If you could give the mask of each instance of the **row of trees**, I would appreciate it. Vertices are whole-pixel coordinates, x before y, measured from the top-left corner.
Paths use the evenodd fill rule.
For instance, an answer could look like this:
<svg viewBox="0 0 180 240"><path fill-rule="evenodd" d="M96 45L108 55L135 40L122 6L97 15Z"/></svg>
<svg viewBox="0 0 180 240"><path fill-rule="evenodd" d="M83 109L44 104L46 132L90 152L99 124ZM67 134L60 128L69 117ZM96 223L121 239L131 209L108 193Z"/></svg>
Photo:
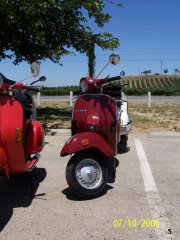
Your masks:
<svg viewBox="0 0 180 240"><path fill-rule="evenodd" d="M152 92L152 95L176 95L180 96L180 77L160 77L162 78L157 77L151 78L141 77L139 80L127 79L124 81L127 82L131 81L131 84L123 88L123 91L127 93L129 95L147 95L147 92L150 91ZM80 90L79 86L64 86L60 87L42 87L41 92L42 95L51 96L58 96L69 95L70 91L74 91L73 92L74 95L78 95L80 94ZM155 79L156 83L154 81Z"/></svg>
<svg viewBox="0 0 180 240"><path fill-rule="evenodd" d="M146 70L140 73L146 76L153 74L152 73L152 71L150 70ZM180 75L180 69L176 68L174 70L175 75ZM166 74L168 73L168 69L167 68L163 70L163 73Z"/></svg>
<svg viewBox="0 0 180 240"><path fill-rule="evenodd" d="M157 95L176 96L180 96L180 88L175 87L165 88L159 88L155 87L150 89L144 88L140 89L140 88L131 87L133 88L129 88L122 90L128 95L135 95L139 96L143 95L147 95L148 91L151 91L152 95ZM47 96L60 96L69 95L70 91L73 91L74 96L75 95L79 95L80 93L80 91L79 86L71 86L69 87L65 87L49 88L43 89L41 90L41 94Z"/></svg>

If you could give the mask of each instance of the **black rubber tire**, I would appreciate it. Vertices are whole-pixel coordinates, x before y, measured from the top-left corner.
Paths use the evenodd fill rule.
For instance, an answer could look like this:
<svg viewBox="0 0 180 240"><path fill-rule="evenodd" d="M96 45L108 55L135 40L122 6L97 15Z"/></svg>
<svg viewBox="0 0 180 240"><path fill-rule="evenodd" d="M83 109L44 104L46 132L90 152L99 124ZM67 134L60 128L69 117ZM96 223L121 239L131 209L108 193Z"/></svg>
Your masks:
<svg viewBox="0 0 180 240"><path fill-rule="evenodd" d="M67 165L66 170L66 179L69 186L76 195L81 198L89 199L94 198L104 193L107 181L108 175L107 167L103 163L103 157L99 155L97 155L90 153L79 153L81 154L76 154L72 157L70 159ZM91 159L95 161L100 165L102 173L102 180L99 185L95 188L91 189L87 189L80 185L77 179L75 174L76 168L80 161L84 160L85 159Z"/></svg>

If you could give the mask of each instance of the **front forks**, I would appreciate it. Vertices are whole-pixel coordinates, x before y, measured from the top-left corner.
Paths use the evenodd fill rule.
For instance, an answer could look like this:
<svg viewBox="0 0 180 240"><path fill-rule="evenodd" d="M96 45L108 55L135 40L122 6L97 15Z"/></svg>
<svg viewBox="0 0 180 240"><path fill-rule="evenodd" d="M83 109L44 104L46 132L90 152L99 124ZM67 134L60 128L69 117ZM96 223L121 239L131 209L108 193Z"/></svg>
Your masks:
<svg viewBox="0 0 180 240"><path fill-rule="evenodd" d="M111 158L108 158L106 162L106 166L108 170L108 177L107 182L109 183L113 183L115 182L116 174L116 168L119 164L119 163L118 159L114 157L109 157Z"/></svg>

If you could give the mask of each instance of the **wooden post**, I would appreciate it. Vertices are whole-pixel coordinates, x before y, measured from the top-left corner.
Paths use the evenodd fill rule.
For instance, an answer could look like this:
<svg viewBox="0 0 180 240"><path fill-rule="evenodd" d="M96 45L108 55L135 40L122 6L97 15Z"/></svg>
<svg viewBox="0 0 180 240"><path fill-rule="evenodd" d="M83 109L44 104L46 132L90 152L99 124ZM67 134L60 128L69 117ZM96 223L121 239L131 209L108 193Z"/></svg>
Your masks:
<svg viewBox="0 0 180 240"><path fill-rule="evenodd" d="M70 107L74 106L73 105L73 91L70 91Z"/></svg>
<svg viewBox="0 0 180 240"><path fill-rule="evenodd" d="M37 105L39 108L40 104L40 92L37 92Z"/></svg>
<svg viewBox="0 0 180 240"><path fill-rule="evenodd" d="M148 107L151 108L151 92L148 92Z"/></svg>

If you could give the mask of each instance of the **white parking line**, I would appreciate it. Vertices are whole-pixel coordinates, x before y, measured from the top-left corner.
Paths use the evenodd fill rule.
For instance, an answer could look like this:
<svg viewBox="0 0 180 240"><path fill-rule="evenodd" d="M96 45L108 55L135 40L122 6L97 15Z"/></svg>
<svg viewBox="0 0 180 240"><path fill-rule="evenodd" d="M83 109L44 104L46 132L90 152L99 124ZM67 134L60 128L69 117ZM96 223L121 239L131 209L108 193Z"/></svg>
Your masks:
<svg viewBox="0 0 180 240"><path fill-rule="evenodd" d="M141 170L144 183L145 190L147 195L148 202L151 212L152 218L155 219L159 219L160 223L160 228L156 227L155 230L157 236L159 240L166 240L173 239L172 231L169 224L165 211L163 207L163 204L157 189L156 184L153 177L147 158L141 142L140 139L135 138L134 140L139 160Z"/></svg>

